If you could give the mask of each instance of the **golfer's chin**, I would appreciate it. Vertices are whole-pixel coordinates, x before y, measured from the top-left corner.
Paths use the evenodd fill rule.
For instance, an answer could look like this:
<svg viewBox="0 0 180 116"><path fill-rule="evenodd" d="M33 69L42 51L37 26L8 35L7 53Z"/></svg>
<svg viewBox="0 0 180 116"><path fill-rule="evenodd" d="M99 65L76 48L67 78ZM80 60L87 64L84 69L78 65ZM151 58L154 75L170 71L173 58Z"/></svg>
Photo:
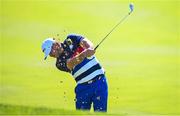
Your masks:
<svg viewBox="0 0 180 116"><path fill-rule="evenodd" d="M62 53L63 52L58 52L55 56L55 58L58 58Z"/></svg>
<svg viewBox="0 0 180 116"><path fill-rule="evenodd" d="M62 53L62 51L58 52L55 52L57 53L53 55L49 55L54 58L58 58Z"/></svg>
<svg viewBox="0 0 180 116"><path fill-rule="evenodd" d="M53 57L56 58L57 58L61 55L59 54L58 54Z"/></svg>
<svg viewBox="0 0 180 116"><path fill-rule="evenodd" d="M54 58L58 58L59 56L59 54L55 54L57 55L50 55L50 57Z"/></svg>

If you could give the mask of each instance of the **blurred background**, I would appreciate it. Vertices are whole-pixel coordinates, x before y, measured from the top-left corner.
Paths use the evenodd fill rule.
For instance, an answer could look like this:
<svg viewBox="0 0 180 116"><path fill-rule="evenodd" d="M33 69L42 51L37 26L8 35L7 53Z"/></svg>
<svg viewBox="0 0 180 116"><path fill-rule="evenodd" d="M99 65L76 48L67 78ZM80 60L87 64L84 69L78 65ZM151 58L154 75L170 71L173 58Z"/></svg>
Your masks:
<svg viewBox="0 0 180 116"><path fill-rule="evenodd" d="M43 40L48 37L54 37L62 41L71 33L75 33L83 35L88 38L96 45L112 28L115 24L129 12L128 4L133 2L135 7L134 11L108 38L98 49L96 53L97 58L101 63L105 70L109 85L108 114L114 114L141 115L158 114L167 115L180 114L180 67L180 45L179 36L180 32L179 28L180 24L180 2L177 0L136 0L132 1L126 0L0 0L1 27L0 30L1 34L0 47L1 48L0 55L1 70L0 81L0 114L10 113L15 114L24 112L23 108L31 107L31 112L38 113L32 109L35 108L59 109L58 114L75 113L74 89L76 84L71 75L60 71L55 66L55 59L49 57L46 61L43 60L44 56L41 50L41 45Z"/></svg>

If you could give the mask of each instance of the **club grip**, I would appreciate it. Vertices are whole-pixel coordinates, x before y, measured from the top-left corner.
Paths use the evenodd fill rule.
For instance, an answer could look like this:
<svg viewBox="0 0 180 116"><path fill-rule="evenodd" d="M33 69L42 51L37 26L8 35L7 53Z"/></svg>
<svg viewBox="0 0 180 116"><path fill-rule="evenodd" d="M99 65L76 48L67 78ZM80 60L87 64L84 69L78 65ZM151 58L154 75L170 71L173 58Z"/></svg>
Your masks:
<svg viewBox="0 0 180 116"><path fill-rule="evenodd" d="M94 49L95 50L99 47L99 43Z"/></svg>

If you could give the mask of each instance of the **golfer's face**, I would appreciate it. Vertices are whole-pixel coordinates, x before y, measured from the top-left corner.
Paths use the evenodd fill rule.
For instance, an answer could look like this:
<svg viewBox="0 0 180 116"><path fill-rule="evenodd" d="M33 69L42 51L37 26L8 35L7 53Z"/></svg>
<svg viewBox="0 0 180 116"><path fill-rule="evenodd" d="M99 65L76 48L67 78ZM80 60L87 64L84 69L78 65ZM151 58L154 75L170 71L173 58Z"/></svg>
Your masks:
<svg viewBox="0 0 180 116"><path fill-rule="evenodd" d="M56 58L61 54L63 50L61 44L57 42L53 43L53 45L51 51L49 55L52 57Z"/></svg>

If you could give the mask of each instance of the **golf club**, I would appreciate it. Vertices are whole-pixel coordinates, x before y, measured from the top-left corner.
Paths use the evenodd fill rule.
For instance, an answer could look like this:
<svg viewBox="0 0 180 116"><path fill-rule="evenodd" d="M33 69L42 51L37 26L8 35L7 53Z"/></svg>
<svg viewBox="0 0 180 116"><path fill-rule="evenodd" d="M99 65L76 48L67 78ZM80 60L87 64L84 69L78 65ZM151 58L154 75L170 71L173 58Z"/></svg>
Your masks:
<svg viewBox="0 0 180 116"><path fill-rule="evenodd" d="M100 42L94 49L95 50L99 47L102 42L107 38L116 27L120 24L132 13L134 9L134 5L131 3L129 4L130 12L121 19L110 31Z"/></svg>

